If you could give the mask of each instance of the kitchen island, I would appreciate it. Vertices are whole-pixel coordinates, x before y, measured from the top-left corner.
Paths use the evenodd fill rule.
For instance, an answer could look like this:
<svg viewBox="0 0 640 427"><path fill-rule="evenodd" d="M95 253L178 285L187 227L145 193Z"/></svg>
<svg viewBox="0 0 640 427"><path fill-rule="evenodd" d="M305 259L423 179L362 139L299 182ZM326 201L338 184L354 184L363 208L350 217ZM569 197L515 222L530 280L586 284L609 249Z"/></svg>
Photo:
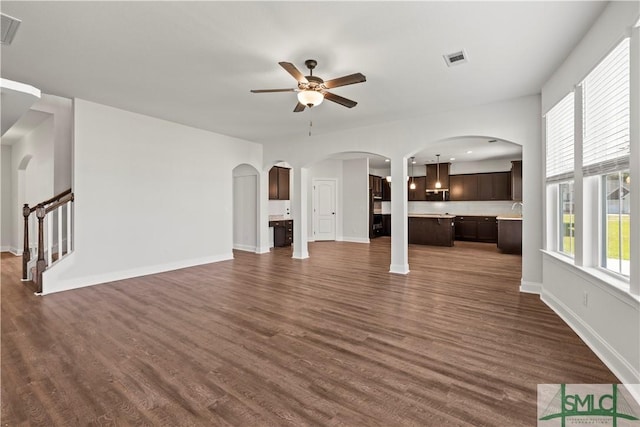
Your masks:
<svg viewBox="0 0 640 427"><path fill-rule="evenodd" d="M440 246L454 246L454 221L455 215L443 214L408 214L408 240L410 244L418 244Z"/></svg>

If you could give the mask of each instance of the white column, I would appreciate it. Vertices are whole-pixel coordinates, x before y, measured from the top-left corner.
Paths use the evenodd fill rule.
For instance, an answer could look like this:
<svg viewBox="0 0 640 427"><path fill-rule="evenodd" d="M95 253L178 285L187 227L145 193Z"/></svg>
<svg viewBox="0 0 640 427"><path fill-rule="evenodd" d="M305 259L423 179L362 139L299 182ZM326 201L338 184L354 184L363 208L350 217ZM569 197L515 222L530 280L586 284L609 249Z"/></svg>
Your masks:
<svg viewBox="0 0 640 427"><path fill-rule="evenodd" d="M391 259L390 272L400 274L409 274L408 253L408 209L407 176L407 159L401 156L398 156L391 159L391 192L392 196L391 207Z"/></svg>
<svg viewBox="0 0 640 427"><path fill-rule="evenodd" d="M268 224L269 220L269 201L268 197L269 187L269 170L261 171L258 177L258 226L258 236L256 244L256 252L261 254L269 252L269 228Z"/></svg>
<svg viewBox="0 0 640 427"><path fill-rule="evenodd" d="M293 188L290 189L291 209L293 220L293 258L300 259L305 259L309 257L308 248L308 227L307 223L308 219L307 213L308 183L308 170L304 168L296 167L292 169L293 177Z"/></svg>
<svg viewBox="0 0 640 427"><path fill-rule="evenodd" d="M630 211L631 237L631 243L630 251L631 255L630 276L630 292L635 295L640 295L640 173L640 70L640 28L637 26L632 29L630 43L630 175L632 180L630 187L631 207Z"/></svg>

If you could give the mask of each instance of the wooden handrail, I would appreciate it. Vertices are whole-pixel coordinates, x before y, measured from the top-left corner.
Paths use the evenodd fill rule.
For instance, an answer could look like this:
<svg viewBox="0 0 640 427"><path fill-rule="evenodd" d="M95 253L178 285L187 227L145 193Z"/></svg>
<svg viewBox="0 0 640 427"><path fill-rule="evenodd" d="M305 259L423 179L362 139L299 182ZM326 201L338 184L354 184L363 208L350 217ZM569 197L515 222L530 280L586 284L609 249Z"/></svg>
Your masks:
<svg viewBox="0 0 640 427"><path fill-rule="evenodd" d="M70 201L74 201L74 195L72 194L68 194L68 195L59 200L45 209L45 215Z"/></svg>
<svg viewBox="0 0 640 427"><path fill-rule="evenodd" d="M68 189L56 195L51 198L39 203L30 209L30 213L34 212L37 208L39 206L46 206L61 199L63 197L71 193L72 189Z"/></svg>

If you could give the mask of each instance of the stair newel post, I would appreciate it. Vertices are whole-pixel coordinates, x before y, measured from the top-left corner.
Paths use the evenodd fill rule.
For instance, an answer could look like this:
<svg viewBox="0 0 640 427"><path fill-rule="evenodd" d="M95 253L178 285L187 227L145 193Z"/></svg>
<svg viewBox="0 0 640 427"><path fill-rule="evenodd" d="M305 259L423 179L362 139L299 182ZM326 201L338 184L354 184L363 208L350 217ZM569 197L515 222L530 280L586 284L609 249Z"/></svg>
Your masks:
<svg viewBox="0 0 640 427"><path fill-rule="evenodd" d="M27 281L28 275L28 263L31 257L29 245L29 218L31 211L28 204L24 204L22 213L24 218L24 227L23 236L24 240L23 244L22 265L22 279Z"/></svg>
<svg viewBox="0 0 640 427"><path fill-rule="evenodd" d="M46 263L44 253L44 218L46 214L46 209L44 205L41 204L36 207L36 216L38 220L38 257L36 265L36 272L37 276L36 283L38 288L38 292L41 293L42 291L42 273L46 268Z"/></svg>

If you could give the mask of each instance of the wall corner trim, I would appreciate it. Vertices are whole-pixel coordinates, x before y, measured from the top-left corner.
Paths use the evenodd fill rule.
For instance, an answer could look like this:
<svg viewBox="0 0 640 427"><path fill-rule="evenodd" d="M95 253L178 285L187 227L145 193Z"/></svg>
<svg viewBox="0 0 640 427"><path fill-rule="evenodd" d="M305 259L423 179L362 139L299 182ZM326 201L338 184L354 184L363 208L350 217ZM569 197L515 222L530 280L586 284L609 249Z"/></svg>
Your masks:
<svg viewBox="0 0 640 427"><path fill-rule="evenodd" d="M521 282L519 290L523 293L538 294L539 296L542 292L542 283L534 282L529 282L522 279L521 278Z"/></svg>

